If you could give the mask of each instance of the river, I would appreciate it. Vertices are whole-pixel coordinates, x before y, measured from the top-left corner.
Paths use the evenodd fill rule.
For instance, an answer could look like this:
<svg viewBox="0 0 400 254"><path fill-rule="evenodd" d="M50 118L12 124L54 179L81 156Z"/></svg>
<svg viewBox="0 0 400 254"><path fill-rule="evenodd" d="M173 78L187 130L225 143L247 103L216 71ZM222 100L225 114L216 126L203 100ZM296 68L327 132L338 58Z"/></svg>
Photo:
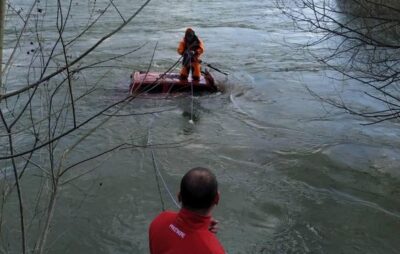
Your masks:
<svg viewBox="0 0 400 254"><path fill-rule="evenodd" d="M221 200L215 211L215 216L220 222L219 238L229 253L400 253L400 131L398 123L388 122L365 126L366 120L328 106L311 95L307 87L322 96L334 96L339 93L355 105L374 107L359 90L360 84L350 81L343 82L328 78L337 75L294 46L308 41L312 35L296 31L291 21L282 16L272 0L202 1L154 0L129 25L88 56L88 61L107 58L130 50L147 42L140 50L118 61L117 67L100 68L86 73L88 83L105 74L95 95L81 104L79 109L83 118L127 95L130 73L134 70L146 70L156 49L151 69L155 71L167 70L177 59L176 46L186 27L193 27L205 44L204 61L230 73L227 77L214 71L219 85L226 89L221 93L196 97L184 96L165 98L143 97L134 100L121 110L120 114L166 110L157 114L114 118L75 149L69 158L70 162L85 158L89 154L125 141L134 145L153 144L170 144L166 147L124 149L107 156L105 160L85 164L75 169L74 174L96 166L95 170L61 187L47 248L47 253L147 253L148 246L147 233L149 222L161 211L162 206L156 180L152 156L173 195L177 193L181 177L188 169L198 166L209 167L216 173L220 186ZM102 37L104 33L121 22L119 14L114 11L99 22L86 38L77 41L70 53L73 57ZM104 8L106 2L98 1L96 5L74 1L71 26L75 28L87 18L88 10L96 11ZM115 1L124 17L139 7L138 1ZM176 209L166 189L161 185L162 198L167 209ZM50 16L53 3L42 1L42 5ZM35 180L27 181L26 193L37 184ZM54 24L49 21L42 26L50 33ZM68 32L72 35L78 32L71 28ZM28 42L21 47L31 48ZM21 2L18 6L29 8ZM195 124L188 123L192 117Z"/></svg>

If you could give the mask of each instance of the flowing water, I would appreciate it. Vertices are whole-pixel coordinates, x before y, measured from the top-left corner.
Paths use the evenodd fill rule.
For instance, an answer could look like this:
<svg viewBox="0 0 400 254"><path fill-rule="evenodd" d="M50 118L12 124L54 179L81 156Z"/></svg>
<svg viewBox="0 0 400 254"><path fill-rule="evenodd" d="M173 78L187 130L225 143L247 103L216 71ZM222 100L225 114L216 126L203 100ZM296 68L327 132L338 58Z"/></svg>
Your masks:
<svg viewBox="0 0 400 254"><path fill-rule="evenodd" d="M328 76L336 76L303 52L295 49L295 44L308 42L312 35L295 31L291 22L282 16L272 0L202 1L154 0L127 27L109 39L97 50L88 56L90 60L104 59L133 49L147 42L140 50L119 61L118 68L100 68L85 75L88 82L106 74L94 99L87 99L80 108L81 115L88 116L126 96L129 83L129 75L132 70L146 70L156 47L151 69L157 71L167 70L177 60L176 47L186 27L193 27L205 44L206 49L203 60L231 74L227 77L214 71L219 84L226 88L223 93L194 97L182 96L163 99L147 97L134 100L122 110L120 114L166 110L157 114L114 118L78 147L69 157L70 162L85 158L89 154L122 142L138 145L150 144L169 144L167 148L157 147L153 149L155 161L173 195L177 194L180 178L189 169L198 165L214 169L220 183L221 201L215 211L215 216L220 222L219 238L229 253L400 253L400 132L398 124L390 122L367 126L360 125L366 121L328 106L309 94L307 87L322 96L333 96L340 92L342 97L356 106L377 107L359 91L360 85L354 82L332 80ZM87 163L75 169L75 173L96 166L95 170L64 186L60 192L48 245L48 253L148 253L147 231L149 223L162 209L152 158L152 149L133 148L119 151L107 157L101 164ZM102 37L104 33L121 22L118 13L105 16L86 38L77 41L71 54L73 58ZM73 6L71 23L77 27L87 19L88 10L97 11L107 4L99 1L96 6L76 1ZM114 1L123 15L127 16L139 7L138 1ZM162 198L167 209L176 209L166 189L161 185ZM43 34L50 33L55 23L43 23ZM49 16L54 4L49 1L47 8ZM71 29L70 35L76 34L77 30ZM22 46L29 50L29 42ZM192 117L195 124L188 123Z"/></svg>

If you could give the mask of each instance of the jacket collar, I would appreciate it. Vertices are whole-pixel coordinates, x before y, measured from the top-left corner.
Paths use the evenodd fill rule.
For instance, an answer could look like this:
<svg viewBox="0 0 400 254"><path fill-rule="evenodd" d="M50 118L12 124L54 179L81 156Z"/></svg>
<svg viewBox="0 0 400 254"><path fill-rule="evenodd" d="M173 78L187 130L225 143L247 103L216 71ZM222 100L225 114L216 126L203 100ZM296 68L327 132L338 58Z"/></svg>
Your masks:
<svg viewBox="0 0 400 254"><path fill-rule="evenodd" d="M208 230L209 227L211 222L211 216L204 216L184 208L182 208L179 212L177 218L177 224L181 225L190 230L192 229L195 230L204 229Z"/></svg>

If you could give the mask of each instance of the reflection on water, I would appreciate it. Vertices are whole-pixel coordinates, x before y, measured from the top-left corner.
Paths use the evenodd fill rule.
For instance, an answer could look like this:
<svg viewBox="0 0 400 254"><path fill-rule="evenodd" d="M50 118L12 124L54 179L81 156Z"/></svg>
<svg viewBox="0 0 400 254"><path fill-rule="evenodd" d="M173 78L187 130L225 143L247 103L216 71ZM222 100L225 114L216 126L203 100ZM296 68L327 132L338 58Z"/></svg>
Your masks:
<svg viewBox="0 0 400 254"><path fill-rule="evenodd" d="M335 93L341 83L326 78L323 68L308 57L290 48L291 43L308 41L306 36L293 31L291 23L280 16L272 1L183 1L170 0L152 2L131 25L109 40L97 51L90 55L89 59L106 58L149 42L144 48L118 63L128 68L111 68L110 73L102 79L98 97L85 101L82 107L89 115L123 97L127 91L130 71L147 69L156 41L158 45L152 69L158 71L165 70L178 59L175 49L185 27L192 26L205 43L205 60L232 74L227 78L215 72L218 81L226 87L224 93L191 97L180 96L160 100L153 97L142 98L132 101L120 114L168 110L150 115L119 117L108 123L71 155L72 160L125 141L136 147L117 152L102 160L94 171L63 187L59 200L49 241L48 253L147 253L147 227L152 218L161 210L150 150L142 147L150 139L153 144L172 144L165 148L155 148L154 152L162 173L173 193L177 193L181 176L191 167L202 166L213 168L220 182L222 198L215 215L221 222L219 237L229 253L396 253L400 247L398 240L400 221L399 130L389 122L374 126L360 126L361 120L322 105L306 92L305 84L321 94ZM118 14L114 13L92 30L90 36L74 43L74 50L78 51L97 40L105 30L119 22ZM117 1L124 16L133 10L131 1ZM97 69L86 73L86 80L94 80L102 70ZM347 96L354 97L358 85L350 82ZM162 197L169 209L175 209L165 190ZM76 172L93 166L84 164ZM362 98L356 98L355 103L365 104ZM44 24L43 34L50 33ZM27 186L33 186L40 183L33 181ZM98 1L98 8L107 3ZM80 20L73 20L78 28ZM126 79L126 92L123 86Z"/></svg>

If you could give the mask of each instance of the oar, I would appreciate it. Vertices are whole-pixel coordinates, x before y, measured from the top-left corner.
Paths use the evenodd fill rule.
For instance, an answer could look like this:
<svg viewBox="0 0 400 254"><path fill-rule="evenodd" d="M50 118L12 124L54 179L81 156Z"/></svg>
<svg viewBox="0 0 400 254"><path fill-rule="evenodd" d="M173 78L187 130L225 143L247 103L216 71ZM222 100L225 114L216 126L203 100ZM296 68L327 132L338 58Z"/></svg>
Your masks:
<svg viewBox="0 0 400 254"><path fill-rule="evenodd" d="M221 70L215 67L210 64L205 63L207 64L206 65L210 68L215 70L216 71L221 73L225 75L229 75L229 73L221 71Z"/></svg>
<svg viewBox="0 0 400 254"><path fill-rule="evenodd" d="M210 68L225 75L229 75L229 73L223 71L213 66L212 65L201 60L200 59L200 63L203 63Z"/></svg>

